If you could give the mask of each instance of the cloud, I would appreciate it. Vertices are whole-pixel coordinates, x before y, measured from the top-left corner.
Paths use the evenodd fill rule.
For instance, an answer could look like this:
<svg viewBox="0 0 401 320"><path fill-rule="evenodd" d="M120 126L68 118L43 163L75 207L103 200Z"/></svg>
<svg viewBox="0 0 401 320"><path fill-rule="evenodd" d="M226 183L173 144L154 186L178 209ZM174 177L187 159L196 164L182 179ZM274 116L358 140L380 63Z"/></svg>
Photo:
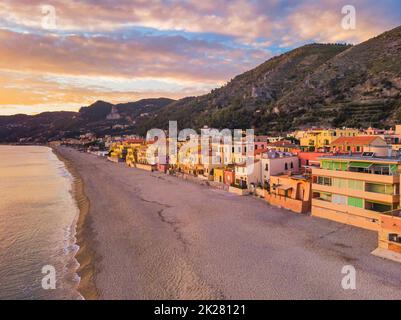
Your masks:
<svg viewBox="0 0 401 320"><path fill-rule="evenodd" d="M115 101L132 100L136 98L162 95L175 98L205 93L214 87L220 86L232 77L254 67L276 54L310 42L345 42L358 43L398 25L401 10L397 0L353 0L357 12L357 27L354 31L341 29L341 8L349 1L325 0L320 1L258 0L228 0L224 1L202 0L95 0L49 0L48 4L54 6L56 15L56 28L43 29L43 20L48 15L42 11L43 0L1 0L0 5L0 75L4 84L0 91L0 114L6 106L37 105L39 109L52 104L68 106L90 102L101 97Z"/></svg>

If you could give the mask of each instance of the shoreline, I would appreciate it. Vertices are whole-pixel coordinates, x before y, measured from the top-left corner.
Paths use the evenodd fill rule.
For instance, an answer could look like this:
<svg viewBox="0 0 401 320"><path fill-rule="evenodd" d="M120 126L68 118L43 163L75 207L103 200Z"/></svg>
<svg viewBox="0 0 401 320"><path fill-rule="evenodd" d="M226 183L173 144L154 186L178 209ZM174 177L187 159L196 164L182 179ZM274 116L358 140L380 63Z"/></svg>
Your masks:
<svg viewBox="0 0 401 320"><path fill-rule="evenodd" d="M72 194L79 211L76 226L76 232L75 236L76 240L76 244L79 248L74 258L78 261L79 266L76 272L80 278L77 290L85 300L97 300L99 297L99 291L95 284L95 280L97 272L95 265L99 258L94 249L94 234L89 221L90 202L85 193L85 188L83 180L71 161L67 160L60 154L56 148L50 147L59 160L63 162L66 168L72 177Z"/></svg>

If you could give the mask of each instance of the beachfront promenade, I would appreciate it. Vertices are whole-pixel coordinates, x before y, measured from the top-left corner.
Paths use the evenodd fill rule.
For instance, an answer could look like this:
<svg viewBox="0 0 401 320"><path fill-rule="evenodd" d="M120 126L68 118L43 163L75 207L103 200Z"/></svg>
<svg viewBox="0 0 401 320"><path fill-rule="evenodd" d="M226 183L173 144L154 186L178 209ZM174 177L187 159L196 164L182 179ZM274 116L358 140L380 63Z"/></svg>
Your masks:
<svg viewBox="0 0 401 320"><path fill-rule="evenodd" d="M81 176L85 186L85 192L90 201L88 225L91 237L95 238L91 245L97 254L94 263L96 269L95 282L100 298L115 299L292 299L319 298L332 299L401 299L401 286L400 267L398 263L381 259L370 254L377 246L377 233L360 229L326 220L296 214L270 206L266 202L250 197L241 197L157 172L152 173L110 162L103 158L66 148L58 148L60 155L72 163ZM344 275L340 272L345 265L353 265L357 272L356 290L344 290L340 284Z"/></svg>

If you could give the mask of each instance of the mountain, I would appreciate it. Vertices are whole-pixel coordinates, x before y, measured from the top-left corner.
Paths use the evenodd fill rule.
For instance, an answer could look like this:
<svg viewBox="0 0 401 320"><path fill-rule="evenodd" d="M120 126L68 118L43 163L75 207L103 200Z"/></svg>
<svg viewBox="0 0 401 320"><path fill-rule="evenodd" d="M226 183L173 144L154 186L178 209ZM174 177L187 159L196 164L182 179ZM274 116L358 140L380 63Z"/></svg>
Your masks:
<svg viewBox="0 0 401 320"><path fill-rule="evenodd" d="M220 128L255 128L257 133L277 133L307 126L343 126L364 127L373 126L380 127L392 125L401 120L401 26L355 46L336 44L313 44L304 46L271 59L254 69L236 77L223 87L215 90L205 96L186 98L175 102L156 117L142 124L142 131L150 127L165 127L169 119L178 120L179 126L199 128L204 125Z"/></svg>
<svg viewBox="0 0 401 320"><path fill-rule="evenodd" d="M234 78L226 85L203 96L186 98L176 101L156 117L142 124L143 131L150 127L165 127L169 120L177 120L180 127L187 127L198 128L206 125L219 128L248 128L253 127L262 132L272 131L269 122L274 119L274 104L283 97L321 65L350 47L349 45L333 44L311 44L296 49L269 60L256 68Z"/></svg>
<svg viewBox="0 0 401 320"><path fill-rule="evenodd" d="M0 142L17 142L22 139L27 142L45 142L49 140L55 140L63 138L70 138L77 137L81 134L89 132L93 132L99 135L112 134L123 134L132 133L135 129L137 123L153 117L164 108L171 104L175 100L164 98L156 99L145 99L133 102L116 105L102 101L98 101L87 107L83 107L77 112L47 112L31 116L26 115L0 116Z"/></svg>
<svg viewBox="0 0 401 320"><path fill-rule="evenodd" d="M114 105L101 100L88 107L82 107L78 113L64 112L53 112L32 116L18 115L0 118L0 141L9 142L32 136L32 141L41 141L75 136L88 131L100 134L117 134L130 133L145 134L149 128L167 128L169 120L177 120L179 128L199 128L205 125L217 128L254 128L257 133L278 133L313 125L322 126L382 127L401 122L401 26L355 46L340 44L314 44L306 45L271 59L257 67L236 77L220 88L213 90L208 94L196 97L189 97L175 101L168 99L146 99L131 103Z"/></svg>
<svg viewBox="0 0 401 320"><path fill-rule="evenodd" d="M359 127L391 125L401 120L401 27L399 27L344 51L323 64L279 100L276 105L280 113L292 120L288 125L292 127L297 127L303 124L321 124L337 126L346 126Z"/></svg>

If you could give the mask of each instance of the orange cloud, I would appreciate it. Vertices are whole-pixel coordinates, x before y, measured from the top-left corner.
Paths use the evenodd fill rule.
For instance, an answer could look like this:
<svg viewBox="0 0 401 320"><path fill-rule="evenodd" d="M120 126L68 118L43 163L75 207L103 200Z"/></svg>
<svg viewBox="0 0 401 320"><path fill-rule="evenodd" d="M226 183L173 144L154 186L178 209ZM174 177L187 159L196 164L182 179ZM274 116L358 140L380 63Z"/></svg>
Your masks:
<svg viewBox="0 0 401 320"><path fill-rule="evenodd" d="M45 15L41 10L43 0L1 0L0 8L0 114L25 110L30 113L43 110L66 108L70 110L99 99L115 102L131 101L140 98L159 96L177 98L205 93L236 75L248 70L271 57L271 52L280 52L308 42L345 42L358 43L395 26L400 10L397 1L353 0L357 13L357 29L348 31L341 28L341 3L333 0L312 1L246 0L215 1L211 0L168 0L114 0L53 0L48 2L56 9L55 29L43 29L43 20Z"/></svg>

